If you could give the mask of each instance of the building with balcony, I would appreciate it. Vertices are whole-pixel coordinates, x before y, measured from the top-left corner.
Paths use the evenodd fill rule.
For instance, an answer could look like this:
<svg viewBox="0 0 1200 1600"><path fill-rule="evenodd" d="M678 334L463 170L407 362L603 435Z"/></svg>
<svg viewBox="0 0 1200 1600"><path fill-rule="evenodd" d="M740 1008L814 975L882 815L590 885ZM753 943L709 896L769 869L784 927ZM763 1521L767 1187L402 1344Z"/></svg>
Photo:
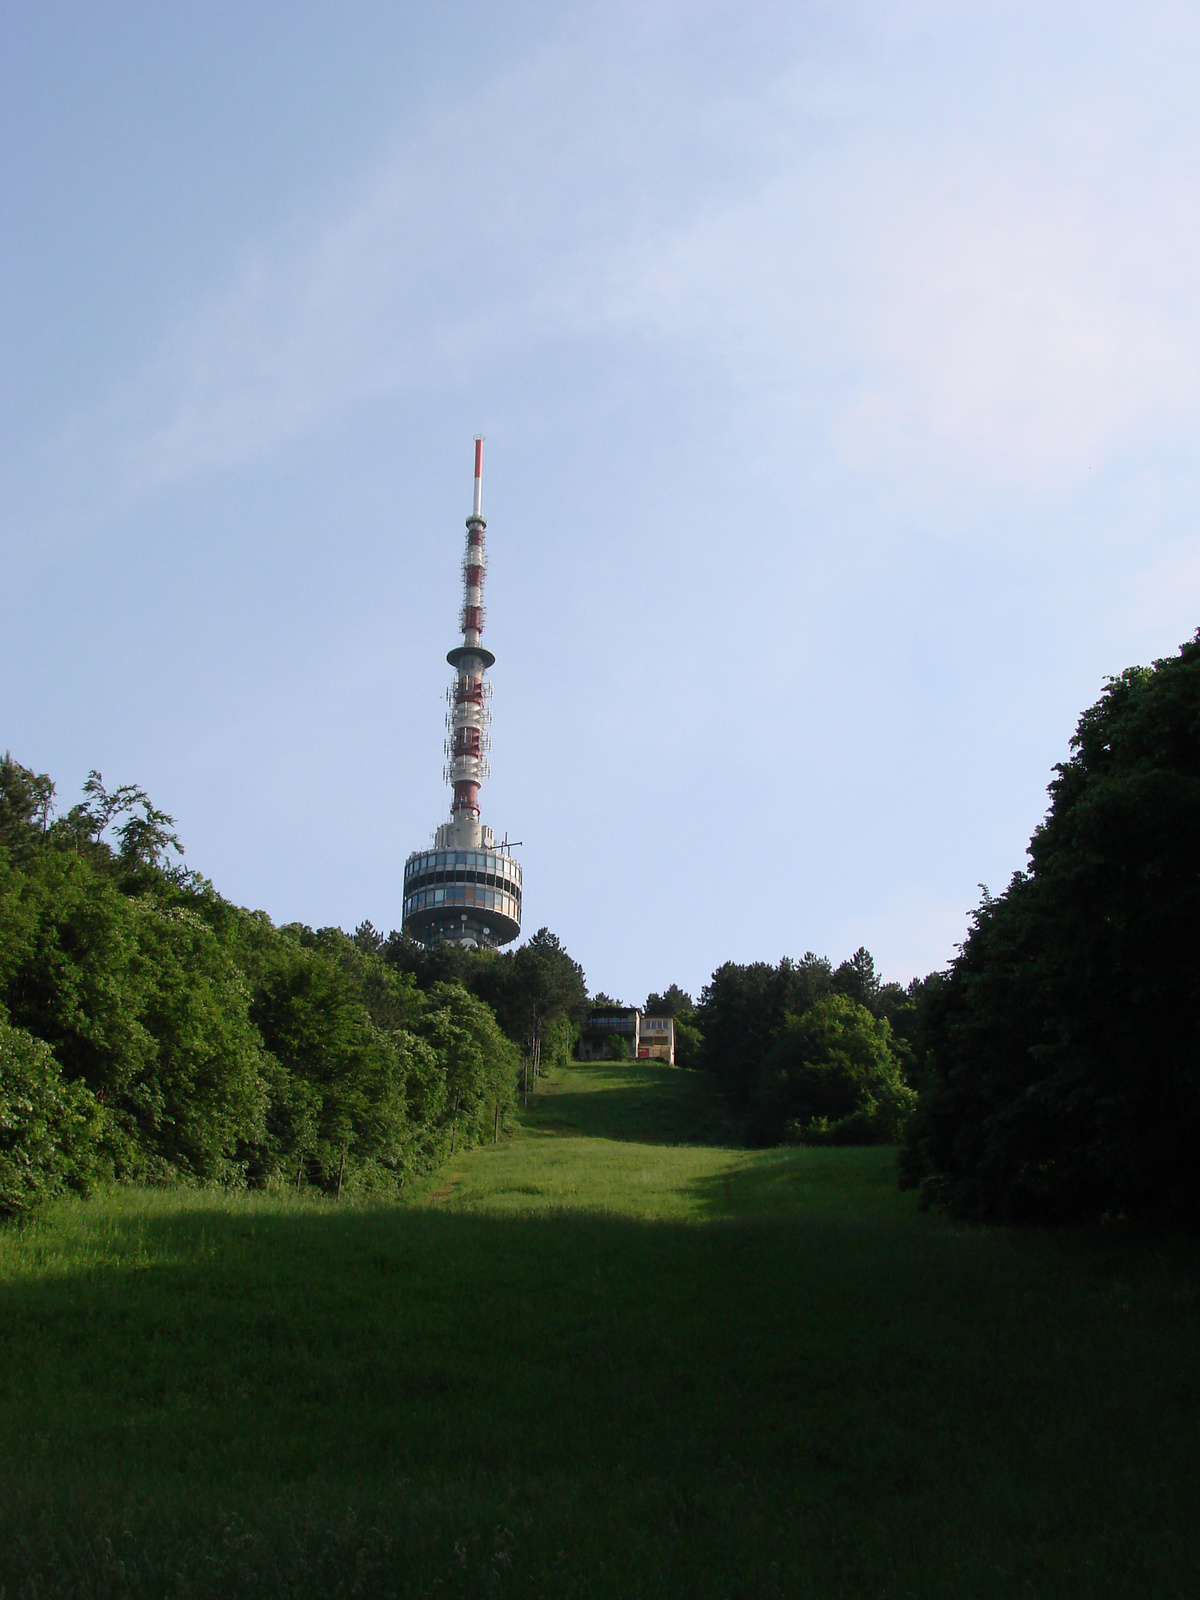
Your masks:
<svg viewBox="0 0 1200 1600"><path fill-rule="evenodd" d="M631 1058L660 1060L674 1065L674 1020L670 1017L647 1017L637 1008L615 1007L597 1007L587 1013L577 1046L577 1059L590 1061L610 1059L611 1040L615 1037L623 1040Z"/></svg>

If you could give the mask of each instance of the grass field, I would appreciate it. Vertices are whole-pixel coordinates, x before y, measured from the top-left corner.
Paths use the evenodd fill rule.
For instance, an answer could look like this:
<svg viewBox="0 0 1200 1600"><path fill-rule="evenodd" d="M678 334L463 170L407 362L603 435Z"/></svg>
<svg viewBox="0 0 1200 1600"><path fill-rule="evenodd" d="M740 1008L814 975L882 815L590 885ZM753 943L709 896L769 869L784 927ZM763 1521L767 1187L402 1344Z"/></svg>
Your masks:
<svg viewBox="0 0 1200 1600"><path fill-rule="evenodd" d="M453 1160L401 1206L355 1206L291 1197L124 1193L60 1206L31 1228L0 1230L0 1594L16 1596L268 1596L755 1597L1189 1597L1200 1594L1200 1251L1189 1241L954 1229L896 1191L892 1151L731 1149L722 1113L697 1075L639 1064L573 1070L541 1088L512 1138Z"/></svg>

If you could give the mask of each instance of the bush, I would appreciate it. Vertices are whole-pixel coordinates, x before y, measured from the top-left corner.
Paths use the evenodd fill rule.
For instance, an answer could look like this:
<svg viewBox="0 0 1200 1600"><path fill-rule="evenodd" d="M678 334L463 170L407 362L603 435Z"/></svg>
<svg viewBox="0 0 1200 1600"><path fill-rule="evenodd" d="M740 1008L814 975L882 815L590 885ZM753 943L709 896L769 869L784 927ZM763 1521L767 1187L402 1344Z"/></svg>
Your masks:
<svg viewBox="0 0 1200 1600"><path fill-rule="evenodd" d="M892 1050L890 1025L845 994L831 994L814 1002L801 1016L789 1016L766 1057L757 1113L757 1133L768 1143L785 1137L796 1142L830 1144L874 1144L898 1142L918 1097L904 1082L900 1064Z"/></svg>
<svg viewBox="0 0 1200 1600"><path fill-rule="evenodd" d="M686 1020L676 1014L675 1023L675 1064L682 1068L696 1069L702 1064L703 1038L701 1031L692 1019L695 1013L691 1013Z"/></svg>
<svg viewBox="0 0 1200 1600"><path fill-rule="evenodd" d="M275 929L244 919L244 958L254 975L251 1016L268 1051L268 1095L263 1138L248 1151L251 1180L303 1173L309 1182L334 1192L348 1175L352 1188L360 1185L365 1167L378 1166L370 1181L397 1180L428 1165L436 1149L436 1125L446 1102L446 1080L428 1046L404 1029L376 1022L395 1023L417 1006L397 975L388 973L377 956L363 953L339 930Z"/></svg>
<svg viewBox="0 0 1200 1600"><path fill-rule="evenodd" d="M66 1081L50 1047L25 1031L0 1020L0 1216L24 1215L70 1186L84 1192L95 1175L102 1110L86 1086Z"/></svg>
<svg viewBox="0 0 1200 1600"><path fill-rule="evenodd" d="M490 1008L457 984L437 983L429 992L428 1007L419 1024L422 1037L434 1048L439 1060L445 1063L445 1106L442 1116L442 1135L450 1129L450 1149L465 1148L490 1138L505 1113L515 1105L520 1059L516 1047L504 1036Z"/></svg>

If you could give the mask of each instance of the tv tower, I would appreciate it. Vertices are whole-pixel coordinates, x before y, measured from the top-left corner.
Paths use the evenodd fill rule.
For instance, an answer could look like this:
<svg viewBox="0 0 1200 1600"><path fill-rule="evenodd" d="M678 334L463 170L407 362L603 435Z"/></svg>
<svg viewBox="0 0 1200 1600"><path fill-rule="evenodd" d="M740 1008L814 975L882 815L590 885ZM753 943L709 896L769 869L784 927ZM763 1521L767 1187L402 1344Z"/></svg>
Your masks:
<svg viewBox="0 0 1200 1600"><path fill-rule="evenodd" d="M481 511L482 435L475 438L474 494L463 563L462 643L446 654L456 676L447 691L448 704L445 778L453 790L450 819L435 830L433 849L415 852L407 858L404 875L403 930L427 946L448 942L472 948L493 948L511 942L520 932L522 871L504 843L497 848L492 829L480 821L479 788L488 771L491 686L484 675L496 658L479 643L484 624L483 585L486 568L484 537L486 523Z"/></svg>

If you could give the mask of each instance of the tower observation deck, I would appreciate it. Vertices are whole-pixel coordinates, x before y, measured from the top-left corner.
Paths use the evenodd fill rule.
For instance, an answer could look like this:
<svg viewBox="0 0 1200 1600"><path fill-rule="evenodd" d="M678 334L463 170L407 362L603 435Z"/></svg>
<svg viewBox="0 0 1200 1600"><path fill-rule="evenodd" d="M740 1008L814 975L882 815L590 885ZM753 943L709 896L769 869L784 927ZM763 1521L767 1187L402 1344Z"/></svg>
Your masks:
<svg viewBox="0 0 1200 1600"><path fill-rule="evenodd" d="M493 948L511 942L521 931L522 870L504 844L497 846L492 829L480 821L479 789L488 769L491 686L484 676L496 658L479 643L484 624L483 589L486 566L484 537L486 524L481 512L482 437L475 439L474 507L466 522L467 536L463 567L462 643L448 652L447 660L456 673L447 693L445 778L453 790L450 819L437 828L432 849L412 853L405 864L403 931L427 946L450 942L472 948Z"/></svg>

